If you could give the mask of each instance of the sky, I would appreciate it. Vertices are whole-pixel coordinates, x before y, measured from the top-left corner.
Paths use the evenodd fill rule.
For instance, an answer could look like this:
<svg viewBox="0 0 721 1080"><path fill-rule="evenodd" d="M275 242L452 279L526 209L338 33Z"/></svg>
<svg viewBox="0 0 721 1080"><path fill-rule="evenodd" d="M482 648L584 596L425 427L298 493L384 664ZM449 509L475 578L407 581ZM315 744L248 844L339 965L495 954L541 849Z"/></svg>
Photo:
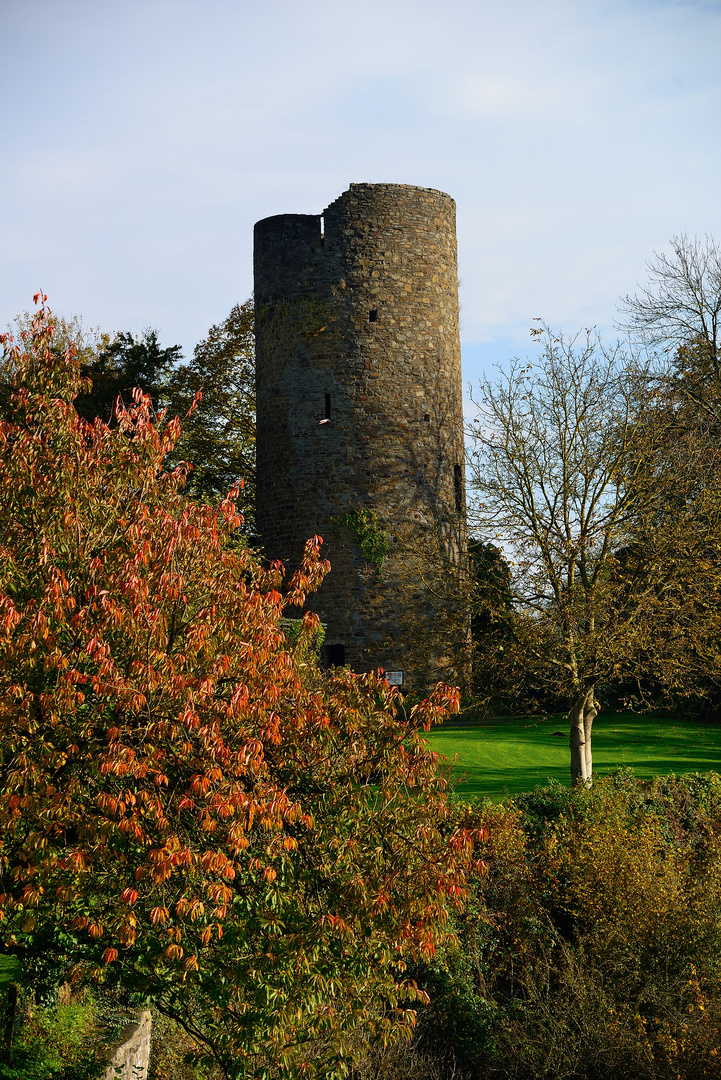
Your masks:
<svg viewBox="0 0 721 1080"><path fill-rule="evenodd" d="M277 213L319 213L353 182L397 182L439 188L457 200L462 343L465 380L475 381L490 364L534 352L528 331L537 317L566 332L593 325L611 335L619 297L647 281L646 262L677 233L721 238L721 0L503 0L362 0L62 0L0 0L0 132L0 328L32 304L32 293L44 289L53 310L109 331L157 328L162 345L181 344L187 356L209 328L252 293L252 231L255 220Z"/></svg>

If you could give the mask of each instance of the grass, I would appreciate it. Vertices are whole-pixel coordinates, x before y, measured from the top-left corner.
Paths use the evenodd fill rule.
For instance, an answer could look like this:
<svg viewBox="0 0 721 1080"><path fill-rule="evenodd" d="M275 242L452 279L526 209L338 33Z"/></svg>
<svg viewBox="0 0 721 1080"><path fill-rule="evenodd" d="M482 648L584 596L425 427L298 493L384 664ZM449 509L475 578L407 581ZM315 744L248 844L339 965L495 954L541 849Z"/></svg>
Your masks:
<svg viewBox="0 0 721 1080"><path fill-rule="evenodd" d="M15 956L0 955L0 994L4 994L7 987L11 982L19 981L21 974L20 964L18 960Z"/></svg>
<svg viewBox="0 0 721 1080"><path fill-rule="evenodd" d="M442 726L429 734L430 746L455 762L453 771L460 795L486 796L494 800L527 791L551 778L570 785L570 758L568 724L565 718L524 717L483 722L469 726ZM644 778L671 773L721 771L721 727L646 715L604 713L594 722L593 737L594 775L605 775L621 766L632 768L636 776Z"/></svg>

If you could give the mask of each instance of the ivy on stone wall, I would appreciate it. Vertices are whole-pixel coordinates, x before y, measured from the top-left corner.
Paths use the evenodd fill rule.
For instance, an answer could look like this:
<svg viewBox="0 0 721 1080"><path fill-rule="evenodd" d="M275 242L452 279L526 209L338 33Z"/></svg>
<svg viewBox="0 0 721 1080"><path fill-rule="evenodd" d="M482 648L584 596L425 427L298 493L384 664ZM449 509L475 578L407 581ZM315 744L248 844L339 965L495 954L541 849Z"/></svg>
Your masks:
<svg viewBox="0 0 721 1080"><path fill-rule="evenodd" d="M372 510L363 510L358 509L347 512L338 523L349 531L366 562L375 567L377 580L381 580L383 568L389 550L389 542L387 533L381 526L376 512Z"/></svg>

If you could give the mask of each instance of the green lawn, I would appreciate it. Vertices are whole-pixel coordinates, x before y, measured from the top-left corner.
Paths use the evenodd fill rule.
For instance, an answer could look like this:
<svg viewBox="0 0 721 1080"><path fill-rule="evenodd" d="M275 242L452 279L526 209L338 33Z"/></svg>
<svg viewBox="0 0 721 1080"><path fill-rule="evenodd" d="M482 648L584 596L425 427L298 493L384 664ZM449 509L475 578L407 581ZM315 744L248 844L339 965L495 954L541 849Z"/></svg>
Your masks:
<svg viewBox="0 0 721 1080"><path fill-rule="evenodd" d="M11 982L19 980L21 974L19 961L13 956L6 956L0 955L0 992L3 992Z"/></svg>
<svg viewBox="0 0 721 1080"><path fill-rule="evenodd" d="M496 799L526 791L552 778L570 785L568 724L565 719L554 717L545 720L527 717L488 722L466 727L441 726L429 734L430 746L455 762L454 775L459 784L459 793ZM620 766L629 766L641 778L670 773L721 771L721 726L629 714L604 713L594 722L593 737L594 775L604 775Z"/></svg>

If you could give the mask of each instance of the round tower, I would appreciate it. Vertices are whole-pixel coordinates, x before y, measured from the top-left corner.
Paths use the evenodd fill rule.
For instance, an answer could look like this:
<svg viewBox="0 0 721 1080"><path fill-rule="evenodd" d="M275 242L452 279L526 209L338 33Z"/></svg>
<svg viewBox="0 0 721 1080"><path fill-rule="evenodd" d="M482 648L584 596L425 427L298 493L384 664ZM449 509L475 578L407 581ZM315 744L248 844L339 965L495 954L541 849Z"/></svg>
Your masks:
<svg viewBox="0 0 721 1080"><path fill-rule="evenodd" d="M320 215L277 215L256 223L254 256L257 366L257 522L268 558L280 558L291 571L298 564L306 539L319 532L332 567L319 592L308 601L326 625L324 656L328 664L350 664L357 672L379 667L403 674L406 687L436 678L458 679L464 660L442 627L453 604L439 599L440 584L457 603L467 565L462 398L454 199L439 191L406 185L354 184ZM465 614L459 615L457 637L461 646L468 641Z"/></svg>

